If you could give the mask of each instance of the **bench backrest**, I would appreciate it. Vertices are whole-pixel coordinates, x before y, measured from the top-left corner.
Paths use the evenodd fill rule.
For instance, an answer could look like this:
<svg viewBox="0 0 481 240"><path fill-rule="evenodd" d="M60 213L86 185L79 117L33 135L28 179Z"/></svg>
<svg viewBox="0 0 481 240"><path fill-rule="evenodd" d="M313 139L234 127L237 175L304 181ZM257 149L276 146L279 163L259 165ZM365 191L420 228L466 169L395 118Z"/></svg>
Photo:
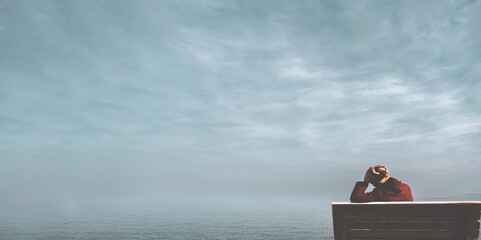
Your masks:
<svg viewBox="0 0 481 240"><path fill-rule="evenodd" d="M476 201L472 202L382 202L362 203L332 202L334 230L334 235L336 240L387 239L442 239L471 240L478 239L479 235L480 221L481 201Z"/></svg>

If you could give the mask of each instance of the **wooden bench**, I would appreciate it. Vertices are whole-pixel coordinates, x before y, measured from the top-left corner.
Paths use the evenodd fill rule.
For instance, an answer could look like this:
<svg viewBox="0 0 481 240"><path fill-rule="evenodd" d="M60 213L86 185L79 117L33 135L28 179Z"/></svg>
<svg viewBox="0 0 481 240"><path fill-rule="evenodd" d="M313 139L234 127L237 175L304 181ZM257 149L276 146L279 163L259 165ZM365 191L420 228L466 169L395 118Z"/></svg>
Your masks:
<svg viewBox="0 0 481 240"><path fill-rule="evenodd" d="M334 234L335 240L398 239L442 239L465 240L473 240L478 239L479 235L480 221L481 201L472 201L466 202L454 201L452 202L380 202L362 203L334 202L332 203Z"/></svg>

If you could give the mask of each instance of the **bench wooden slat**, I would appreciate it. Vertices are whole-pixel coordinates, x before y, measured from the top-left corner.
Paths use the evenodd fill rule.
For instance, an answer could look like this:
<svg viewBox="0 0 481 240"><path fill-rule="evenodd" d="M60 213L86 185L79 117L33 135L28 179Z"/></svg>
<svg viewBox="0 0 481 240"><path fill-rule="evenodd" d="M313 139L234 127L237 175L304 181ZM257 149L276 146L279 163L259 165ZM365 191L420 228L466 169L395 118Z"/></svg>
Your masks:
<svg viewBox="0 0 481 240"><path fill-rule="evenodd" d="M373 236L375 237L369 236L371 237L350 237L347 239L352 240L391 240L389 239L398 240L436 240L440 239L445 240L460 240L459 238L455 237L446 237L448 236L442 237L425 237L427 236L422 237L416 236L412 237L402 237L398 236L390 237L379 237Z"/></svg>
<svg viewBox="0 0 481 240"><path fill-rule="evenodd" d="M411 215L407 214L393 214L392 216L386 215L385 214L381 216L379 215L360 215L356 216L350 215L344 217L349 221L361 221L366 220L364 221L373 220L394 220L417 221L433 221L437 220L448 221L457 221L460 217L456 215L454 213L450 215L441 215L433 214L419 215L419 216L412 214Z"/></svg>
<svg viewBox="0 0 481 240"><path fill-rule="evenodd" d="M350 237L349 240L384 240L388 239L399 240L436 240L440 239L445 240L460 240L455 237L450 238L448 237L444 238L428 237L418 238L420 237L388 237L390 238L382 237Z"/></svg>
<svg viewBox="0 0 481 240"><path fill-rule="evenodd" d="M380 229L456 229L456 220L412 220L408 221L402 220L366 220L364 221L347 221L347 229L359 228Z"/></svg>
<svg viewBox="0 0 481 240"><path fill-rule="evenodd" d="M347 233L348 237L368 237L387 238L391 237L400 238L407 238L418 237L422 236L424 238L431 238L442 239L451 238L455 237L456 233L455 229L451 230L437 230L415 229L411 229L407 230L403 229L349 229Z"/></svg>

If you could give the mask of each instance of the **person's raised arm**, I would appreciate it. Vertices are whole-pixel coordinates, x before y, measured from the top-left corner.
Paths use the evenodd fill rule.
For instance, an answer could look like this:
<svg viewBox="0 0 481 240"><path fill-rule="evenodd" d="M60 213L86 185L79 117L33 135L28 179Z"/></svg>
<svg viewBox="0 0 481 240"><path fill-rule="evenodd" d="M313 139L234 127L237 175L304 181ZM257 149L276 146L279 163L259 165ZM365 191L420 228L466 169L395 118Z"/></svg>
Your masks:
<svg viewBox="0 0 481 240"><path fill-rule="evenodd" d="M374 192L366 193L365 192L367 188L370 181L370 175L369 173L370 169L368 169L365 174L364 177L364 181L362 182L357 182L351 194L350 198L351 202L368 202L375 201L377 200L377 196Z"/></svg>
<svg viewBox="0 0 481 240"><path fill-rule="evenodd" d="M366 188L367 189L369 182L356 182L355 186L351 194L350 198L351 202L369 202L376 201L377 199L377 194L376 194L373 192L365 193Z"/></svg>

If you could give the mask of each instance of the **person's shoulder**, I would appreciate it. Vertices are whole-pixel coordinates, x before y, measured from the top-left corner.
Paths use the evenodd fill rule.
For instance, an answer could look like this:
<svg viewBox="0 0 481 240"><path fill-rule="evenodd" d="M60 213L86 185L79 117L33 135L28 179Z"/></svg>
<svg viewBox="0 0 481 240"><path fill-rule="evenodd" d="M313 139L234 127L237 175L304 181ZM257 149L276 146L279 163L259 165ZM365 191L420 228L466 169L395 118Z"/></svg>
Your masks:
<svg viewBox="0 0 481 240"><path fill-rule="evenodd" d="M410 189L410 188L409 184L405 183L401 181L400 180L399 186L400 184L400 188L406 189Z"/></svg>
<svg viewBox="0 0 481 240"><path fill-rule="evenodd" d="M409 185L401 180L394 178L392 179L396 181L399 186L409 186Z"/></svg>
<svg viewBox="0 0 481 240"><path fill-rule="evenodd" d="M396 180L398 181L400 185L405 185L409 186L409 185L401 180Z"/></svg>

